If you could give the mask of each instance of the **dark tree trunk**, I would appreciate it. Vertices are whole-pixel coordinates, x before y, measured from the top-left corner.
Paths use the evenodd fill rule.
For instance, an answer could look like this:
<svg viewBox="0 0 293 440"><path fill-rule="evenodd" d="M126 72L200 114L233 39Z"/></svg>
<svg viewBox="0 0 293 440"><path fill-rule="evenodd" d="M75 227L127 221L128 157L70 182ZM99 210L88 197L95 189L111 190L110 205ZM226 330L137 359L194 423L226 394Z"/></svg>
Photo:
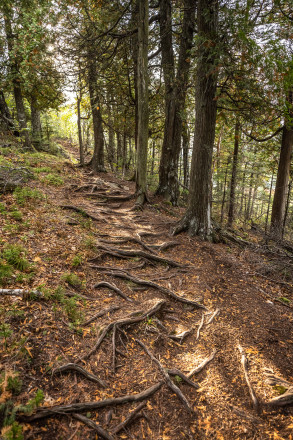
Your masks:
<svg viewBox="0 0 293 440"><path fill-rule="evenodd" d="M286 197L288 189L289 178L293 143L293 133L292 120L289 124L285 125L283 129L281 147L279 163L277 177L272 209L271 222L271 233L277 238L281 239L284 217L286 201ZM291 91L290 98L290 104L292 105L293 94Z"/></svg>
<svg viewBox="0 0 293 440"><path fill-rule="evenodd" d="M108 159L112 172L113 170L113 166L115 158L114 138L113 120L112 113L112 108L110 104L109 103L107 108L108 112L108 139L109 143L108 148Z"/></svg>
<svg viewBox="0 0 293 440"><path fill-rule="evenodd" d="M268 221L270 208L271 200L272 191L274 175L274 171L273 171L271 179L270 188L268 204L266 216L265 227L265 233L267 233Z"/></svg>
<svg viewBox="0 0 293 440"><path fill-rule="evenodd" d="M234 144L234 148L232 166L232 170L230 190L229 206L228 215L228 226L231 227L233 223L234 219L235 201L236 178L237 174L238 158L240 138L241 134L240 127L240 123L238 118L237 117L235 125Z"/></svg>
<svg viewBox="0 0 293 440"><path fill-rule="evenodd" d="M224 217L224 209L226 201L226 193L227 181L228 171L230 162L230 158L229 156L227 163L226 169L225 172L225 178L224 183L223 194L221 208L221 217L220 221L221 225L222 225Z"/></svg>
<svg viewBox="0 0 293 440"><path fill-rule="evenodd" d="M13 130L11 131L15 132L15 127L13 121L8 105L7 105L3 91L0 91L0 116L8 130Z"/></svg>
<svg viewBox="0 0 293 440"><path fill-rule="evenodd" d="M175 230L174 234L183 230L187 230L193 235L199 235L203 238L209 240L212 234L211 217L211 187L212 165L212 158L215 135L216 115L217 111L216 100L217 74L216 61L218 56L216 47L217 37L218 9L218 0L199 0L197 10L198 37L199 35L198 60L196 78L196 110L194 144L192 159L190 181L190 190L187 210L185 215ZM209 44L205 44L208 40Z"/></svg>
<svg viewBox="0 0 293 440"><path fill-rule="evenodd" d="M178 66L176 77L175 76L174 57L172 43L172 17L171 4L170 0L160 0L160 30L162 53L162 63L164 75L165 89L165 116L164 137L161 156L159 172L159 185L157 190L157 194L161 194L167 199L171 201L173 205L177 205L179 194L178 171L178 165L181 146L182 124L182 113L184 111L190 65L190 52L192 45L195 21L196 0L184 0L184 13L181 38L180 42Z"/></svg>
<svg viewBox="0 0 293 440"><path fill-rule="evenodd" d="M285 210L284 217L282 232L282 239L283 237L285 232L286 224L289 208L290 203L291 189L292 185L292 181L290 181L289 184L288 188L288 192L287 197Z"/></svg>
<svg viewBox="0 0 293 440"><path fill-rule="evenodd" d="M91 165L94 172L105 172L104 161L104 142L103 127L99 96L97 92L97 76L96 63L93 54L89 54L88 65L88 84L92 116L93 123L94 141L94 151L93 156L91 161Z"/></svg>
<svg viewBox="0 0 293 440"><path fill-rule="evenodd" d="M4 7L4 19L7 42L8 51L10 63L10 67L12 75L12 80L13 90L16 108L17 114L17 118L19 126L19 132L24 141L24 147L28 149L32 149L32 146L28 130L27 129L27 123L24 104L19 75L19 68L17 58L13 55L14 43L14 37L12 29L11 20L11 12L9 7Z"/></svg>
<svg viewBox="0 0 293 440"><path fill-rule="evenodd" d="M138 116L137 154L136 169L136 188L137 198L136 205L141 206L146 202L147 182L147 164L148 142L148 9L148 0L140 0L139 2L138 37L138 57L137 68Z"/></svg>

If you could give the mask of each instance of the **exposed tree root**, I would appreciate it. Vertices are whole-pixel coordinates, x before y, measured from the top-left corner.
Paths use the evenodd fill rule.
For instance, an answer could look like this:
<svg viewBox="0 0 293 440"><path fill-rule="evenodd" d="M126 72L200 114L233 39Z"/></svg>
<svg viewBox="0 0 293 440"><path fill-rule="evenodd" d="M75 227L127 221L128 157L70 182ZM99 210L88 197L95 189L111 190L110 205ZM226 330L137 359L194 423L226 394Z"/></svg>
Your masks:
<svg viewBox="0 0 293 440"><path fill-rule="evenodd" d="M134 301L130 298L123 292L118 288L116 286L104 281L103 281L94 285L94 288L98 289L99 288L104 287L114 291L116 293L120 296L127 301L132 302Z"/></svg>
<svg viewBox="0 0 293 440"><path fill-rule="evenodd" d="M199 389L200 387L200 386L192 381L183 373L179 370L177 369L168 369L168 374L172 376L178 376L185 382L189 385L195 388L195 389Z"/></svg>
<svg viewBox="0 0 293 440"><path fill-rule="evenodd" d="M149 245L154 249L155 249L159 252L161 252L173 247L180 245L180 243L175 241L171 241L169 242L165 242L160 245Z"/></svg>
<svg viewBox="0 0 293 440"><path fill-rule="evenodd" d="M132 258L136 257L141 258L159 263L167 264L172 267L178 267L183 268L187 265L183 265L173 260L167 259L154 254L148 253L144 251L134 249L112 248L104 246L100 244L98 246L103 252L103 254L108 254L120 258Z"/></svg>
<svg viewBox="0 0 293 440"><path fill-rule="evenodd" d="M129 201L135 197L135 194L125 195L118 196L112 195L101 194L93 193L85 193L85 196L100 198L112 201L119 202Z"/></svg>
<svg viewBox="0 0 293 440"><path fill-rule="evenodd" d="M117 434L121 431L126 428L127 425L133 421L141 410L146 406L146 402L142 402L126 417L124 421L117 425L112 431L113 434Z"/></svg>
<svg viewBox="0 0 293 440"><path fill-rule="evenodd" d="M118 306L113 306L102 310L84 322L83 323L82 325L85 326L89 325L91 323L96 319L100 317L113 311L116 311L120 309L120 307Z"/></svg>
<svg viewBox="0 0 293 440"><path fill-rule="evenodd" d="M293 384L290 382L284 379L275 376L271 374L268 374L268 381L270 385L280 385L287 389L284 393L270 400L268 403L269 406L274 406L281 407L293 404Z"/></svg>
<svg viewBox="0 0 293 440"><path fill-rule="evenodd" d="M153 282L148 280L143 280L135 277L129 274L125 271L124 272L120 271L114 272L116 271L106 272L106 274L128 280L140 285L144 285L145 286L154 288L180 302L191 305L195 307L207 310L205 306L201 304L196 301L187 299L176 294L176 293L169 289Z"/></svg>
<svg viewBox="0 0 293 440"><path fill-rule="evenodd" d="M175 393L188 411L192 412L192 408L189 403L187 399L183 394L179 388L174 384L165 368L162 366L159 360L155 358L142 341L136 339L136 342L141 346L151 359L154 363L155 362L162 374L168 387L172 390L171 391Z"/></svg>
<svg viewBox="0 0 293 440"><path fill-rule="evenodd" d="M72 416L94 430L99 436L101 438L107 440L114 440L114 437L107 432L97 424L90 419L80 414L72 414Z"/></svg>
<svg viewBox="0 0 293 440"><path fill-rule="evenodd" d="M151 316L157 312L166 304L166 300L159 300L155 305L140 316L136 317L129 317L114 321L110 323L104 328L97 341L93 348L89 352L78 360L81 361L88 359L99 347L108 333L112 330L115 325L118 327L135 324L144 321L147 317Z"/></svg>
<svg viewBox="0 0 293 440"><path fill-rule="evenodd" d="M27 422L30 422L48 417L56 416L64 414L71 414L81 412L88 412L92 411L109 406L113 406L122 404L126 403L139 402L146 399L150 397L161 388L164 383L163 379L162 381L158 382L145 390L139 393L128 395L122 397L112 398L108 398L108 399L90 402L83 402L75 403L64 405L58 405L50 407L39 407L36 411L34 415L28 416L22 415L21 418Z"/></svg>
<svg viewBox="0 0 293 440"><path fill-rule="evenodd" d="M62 366L55 368L52 373L53 374L61 373L69 371L74 371L78 372L88 379L89 380L98 383L101 387L106 387L107 385L104 381L91 373L87 371L82 367L74 363L69 363Z"/></svg>
<svg viewBox="0 0 293 440"><path fill-rule="evenodd" d="M247 367L247 359L244 351L242 347L239 344L238 348L240 352L241 356L241 361L243 368L246 382L249 389L250 397L251 397L254 409L257 410L259 409L259 403L253 388L249 379Z"/></svg>
<svg viewBox="0 0 293 440"><path fill-rule="evenodd" d="M200 335L200 332L204 324L205 316L203 313L202 318L197 331L196 340L198 340Z"/></svg>
<svg viewBox="0 0 293 440"><path fill-rule="evenodd" d="M190 372L187 376L189 379L194 375L198 374L204 369L206 365L214 359L216 353L216 349L215 351L213 351L209 357L204 360L201 364Z"/></svg>
<svg viewBox="0 0 293 440"><path fill-rule="evenodd" d="M181 345L185 337L186 337L192 333L193 329L188 329L190 330L183 331L182 333L173 335L174 334L169 335L169 338L173 340L178 341Z"/></svg>
<svg viewBox="0 0 293 440"><path fill-rule="evenodd" d="M151 246L149 246L142 242L143 241L139 238L134 237L130 236L125 236L127 237L114 237L118 239L114 240L111 240L99 239L100 242L111 245L116 244L121 244L125 243L130 242L136 243L143 247L144 249L152 253L155 253L153 249L151 249Z"/></svg>
<svg viewBox="0 0 293 440"><path fill-rule="evenodd" d="M206 324L207 325L211 324L215 317L220 313L220 309L216 309L214 313L212 315L208 320Z"/></svg>
<svg viewBox="0 0 293 440"><path fill-rule="evenodd" d="M104 217L100 216L97 217L91 214L84 210L84 208L78 207L71 205L59 205L60 208L65 209L72 210L77 212L81 214L85 217L87 217L96 221L101 221L105 223L109 223L108 222Z"/></svg>
<svg viewBox="0 0 293 440"><path fill-rule="evenodd" d="M112 365L113 371L115 374L116 368L116 332L117 328L116 323L113 328L112 342L113 348Z"/></svg>

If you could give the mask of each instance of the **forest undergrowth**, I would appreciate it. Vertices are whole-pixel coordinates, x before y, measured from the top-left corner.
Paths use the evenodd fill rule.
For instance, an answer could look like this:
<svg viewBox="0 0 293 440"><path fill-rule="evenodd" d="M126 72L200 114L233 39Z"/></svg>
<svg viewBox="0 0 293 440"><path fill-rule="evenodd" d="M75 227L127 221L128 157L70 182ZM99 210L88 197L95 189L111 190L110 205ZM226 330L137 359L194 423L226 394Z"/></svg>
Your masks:
<svg viewBox="0 0 293 440"><path fill-rule="evenodd" d="M20 153L12 146L1 147L1 164L27 168L33 177L21 188L1 195L0 214L1 243L0 250L0 347L0 418L2 439L163 439L292 439L293 413L291 406L293 381L292 249L282 247L263 237L257 230L234 234L235 242L211 244L184 233L174 237L169 233L182 214L182 208L175 208L158 197L152 197L142 212L133 209L134 183L123 180L109 172L95 175L89 170L76 167L70 160L40 153Z"/></svg>

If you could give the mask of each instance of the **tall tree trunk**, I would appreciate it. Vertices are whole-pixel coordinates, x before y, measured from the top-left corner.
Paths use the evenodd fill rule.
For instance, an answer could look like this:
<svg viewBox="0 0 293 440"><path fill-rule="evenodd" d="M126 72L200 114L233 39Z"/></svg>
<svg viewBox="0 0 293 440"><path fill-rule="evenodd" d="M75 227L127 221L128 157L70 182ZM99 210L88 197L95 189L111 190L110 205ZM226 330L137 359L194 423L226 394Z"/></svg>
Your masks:
<svg viewBox="0 0 293 440"><path fill-rule="evenodd" d="M108 112L108 140L109 144L108 149L108 159L112 172L113 170L113 166L115 158L114 139L114 133L113 124L112 109L111 104L108 104L107 108Z"/></svg>
<svg viewBox="0 0 293 440"><path fill-rule="evenodd" d="M268 204L267 209L265 225L265 233L267 233L268 222L269 214L270 209L271 199L273 184L274 174L274 170L271 177L271 179L270 188Z"/></svg>
<svg viewBox="0 0 293 440"><path fill-rule="evenodd" d="M148 0L139 0L138 39L138 46L137 81L138 89L138 124L137 147L136 178L136 182L137 206L141 206L146 202L147 182L147 166L148 144L148 63Z"/></svg>
<svg viewBox="0 0 293 440"><path fill-rule="evenodd" d="M8 51L10 63L10 67L12 75L12 80L13 90L16 108L17 114L17 118L19 126L19 132L24 141L24 147L31 150L32 146L31 141L29 133L27 129L27 123L24 104L19 75L19 68L17 58L13 55L14 45L14 35L12 30L11 19L11 9L7 6L2 9L4 9L4 14L5 32L6 34Z"/></svg>
<svg viewBox="0 0 293 440"><path fill-rule="evenodd" d="M165 86L165 116L164 137L161 156L159 172L159 185L156 194L160 194L171 201L173 205L177 205L179 194L178 171L178 165L181 146L182 124L182 115L184 111L190 65L190 52L192 45L195 21L196 0L184 0L184 13L181 37L179 51L179 55L177 73L175 78L174 58L172 42L172 17L171 4L170 0L160 0L160 29L162 53L162 62Z"/></svg>
<svg viewBox="0 0 293 440"><path fill-rule="evenodd" d="M15 130L15 128L11 114L8 106L5 99L5 96L2 90L0 90L0 116L8 130L12 130L16 135Z"/></svg>
<svg viewBox="0 0 293 440"><path fill-rule="evenodd" d="M196 76L196 110L194 144L191 168L189 200L187 210L183 218L173 232L177 233L183 230L187 230L193 235L199 235L203 238L209 240L212 234L211 215L211 188L212 166L212 158L215 135L216 118L217 108L215 99L217 83L217 71L216 67L217 53L216 47L217 37L218 9L218 0L199 0L197 10L197 20L199 41L198 54L198 60ZM205 44L208 40L209 44Z"/></svg>
<svg viewBox="0 0 293 440"><path fill-rule="evenodd" d="M81 95L77 96L77 121L78 131L79 147L80 165L83 166L84 166L84 152L82 135L81 122L81 110L80 112Z"/></svg>
<svg viewBox="0 0 293 440"><path fill-rule="evenodd" d="M96 62L93 55L90 51L88 58L88 84L92 116L93 123L94 141L94 151L93 156L91 162L91 166L94 172L105 172L104 161L104 142L103 127L99 96L97 92L97 79Z"/></svg>
<svg viewBox="0 0 293 440"><path fill-rule="evenodd" d="M283 223L282 232L282 238L283 238L286 226L286 223L289 209L290 201L291 191L292 183L292 179L289 183L288 188L288 192L287 197L285 210Z"/></svg>
<svg viewBox="0 0 293 440"><path fill-rule="evenodd" d="M183 183L186 188L188 186L189 176L189 169L188 156L189 150L190 134L188 128L187 122L185 121L182 126L182 137L183 163Z"/></svg>
<svg viewBox="0 0 293 440"><path fill-rule="evenodd" d="M234 219L235 199L236 180L238 161L239 145L241 133L240 129L240 125L239 118L237 117L235 125L234 144L234 148L232 166L232 170L230 190L229 206L228 213L228 226L231 227L233 223Z"/></svg>
<svg viewBox="0 0 293 440"><path fill-rule="evenodd" d="M226 199L226 192L227 180L228 172L230 161L230 156L227 161L227 164L225 172L225 178L224 183L223 194L221 208L221 217L220 221L221 225L222 225L224 217L224 210Z"/></svg>
<svg viewBox="0 0 293 440"><path fill-rule="evenodd" d="M31 110L31 118L32 138L32 142L34 146L37 150L41 149L42 135L41 114L41 113L38 107L37 108L37 103L36 99L34 95L32 95L31 98L31 104L30 102Z"/></svg>
<svg viewBox="0 0 293 440"><path fill-rule="evenodd" d="M281 239L282 235L282 229L283 225L286 201L286 197L288 189L289 177L290 172L293 143L293 130L292 121L286 121L282 134L282 138L280 156L278 168L277 177L272 209L271 222L271 232L276 238ZM291 91L289 95L289 104L291 107L291 112L292 114L293 96L293 92Z"/></svg>

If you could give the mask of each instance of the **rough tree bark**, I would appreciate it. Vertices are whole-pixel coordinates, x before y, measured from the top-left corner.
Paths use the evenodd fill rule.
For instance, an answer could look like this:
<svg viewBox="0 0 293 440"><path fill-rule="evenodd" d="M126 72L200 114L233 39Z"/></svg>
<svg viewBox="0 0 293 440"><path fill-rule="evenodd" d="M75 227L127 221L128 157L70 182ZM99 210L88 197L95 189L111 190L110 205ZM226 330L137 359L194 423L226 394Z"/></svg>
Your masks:
<svg viewBox="0 0 293 440"><path fill-rule="evenodd" d="M233 223L234 219L235 201L236 178L237 173L238 161L239 145L241 133L240 128L240 124L239 119L237 116L235 125L234 144L234 149L232 163L232 171L230 189L229 207L228 212L228 226L231 227Z"/></svg>
<svg viewBox="0 0 293 440"><path fill-rule="evenodd" d="M217 109L216 101L217 75L217 34L218 12L218 0L199 0L197 8L197 19L199 43L198 50L198 61L196 77L196 111L194 144L191 167L189 200L187 209L185 215L173 231L174 234L187 229L191 235L198 235L205 239L210 240L212 236L211 213L211 186L212 164L212 157L215 134L216 117Z"/></svg>
<svg viewBox="0 0 293 440"><path fill-rule="evenodd" d="M3 7L5 30L9 57L10 67L12 75L12 80L13 90L17 114L17 118L19 126L19 132L24 141L24 147L31 150L32 146L31 141L29 133L27 129L27 123L24 104L23 97L19 75L19 71L18 60L14 55L14 36L12 28L11 20L12 12L7 5Z"/></svg>
<svg viewBox="0 0 293 440"><path fill-rule="evenodd" d="M42 136L41 114L39 109L37 105L37 101L34 95L32 95L30 104L31 110L31 120L32 138L32 142L35 148L38 150L41 148Z"/></svg>
<svg viewBox="0 0 293 440"><path fill-rule="evenodd" d="M104 161L104 146L103 125L99 97L97 91L97 72L96 61L94 55L89 51L88 62L88 85L90 98L92 117L93 121L94 141L94 151L93 156L91 162L91 166L94 172L105 172Z"/></svg>
<svg viewBox="0 0 293 440"><path fill-rule="evenodd" d="M0 116L8 130L10 130L14 132L15 135L15 128L11 114L8 106L5 99L5 96L2 90L0 90Z"/></svg>
<svg viewBox="0 0 293 440"><path fill-rule="evenodd" d="M281 148L277 176L275 191L273 200L271 220L271 233L278 239L282 239L282 231L284 219L286 202L289 180L293 142L293 127L292 122L293 112L292 108L293 104L293 91L290 91L288 98L288 104L290 107L290 121L287 119L283 128L282 135Z"/></svg>
<svg viewBox="0 0 293 440"><path fill-rule="evenodd" d="M138 122L137 145L136 178L136 190L137 198L136 205L141 206L146 202L147 182L147 170L148 136L148 53L148 0L140 0L138 4L138 47L137 74L137 87L138 109Z"/></svg>
<svg viewBox="0 0 293 440"><path fill-rule="evenodd" d="M184 111L190 65L190 52L192 45L195 21L196 0L184 0L184 13L181 38L180 43L177 73L175 78L175 69L173 48L172 41L172 13L170 0L160 0L160 33L162 53L162 62L165 86L165 116L164 137L161 156L159 172L159 185L156 193L171 201L173 205L177 205L179 195L178 172L178 166L181 144L182 127L183 119L182 115Z"/></svg>

